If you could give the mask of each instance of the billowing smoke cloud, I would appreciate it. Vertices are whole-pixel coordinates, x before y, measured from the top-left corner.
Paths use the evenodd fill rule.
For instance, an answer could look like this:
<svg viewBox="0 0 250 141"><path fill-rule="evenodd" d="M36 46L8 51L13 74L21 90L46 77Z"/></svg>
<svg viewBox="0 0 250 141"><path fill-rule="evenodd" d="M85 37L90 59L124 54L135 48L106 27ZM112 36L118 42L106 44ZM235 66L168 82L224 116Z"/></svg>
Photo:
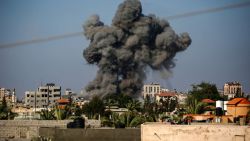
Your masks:
<svg viewBox="0 0 250 141"><path fill-rule="evenodd" d="M122 93L137 97L143 85L143 81L146 79L145 70L146 66L148 66L154 70L167 70L174 67L173 58L177 52L185 50L191 43L191 40L187 32L177 35L166 20L160 19L153 15L149 15L147 16L142 14L142 9L140 1L136 0L127 0L120 4L112 22L111 26L104 25L100 20L98 15L91 16L84 26L83 25L85 37L90 41L89 47L84 50L83 55L89 64L96 64L99 68L95 79L86 86L86 91L91 94L101 95L102 96L108 94L117 94Z"/></svg>

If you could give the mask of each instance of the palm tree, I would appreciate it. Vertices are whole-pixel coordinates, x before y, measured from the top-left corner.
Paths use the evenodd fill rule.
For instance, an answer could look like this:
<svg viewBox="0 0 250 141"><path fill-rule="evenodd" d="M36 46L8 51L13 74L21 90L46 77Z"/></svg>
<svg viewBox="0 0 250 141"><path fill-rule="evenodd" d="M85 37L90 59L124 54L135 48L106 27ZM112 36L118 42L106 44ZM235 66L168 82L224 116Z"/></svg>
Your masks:
<svg viewBox="0 0 250 141"><path fill-rule="evenodd" d="M54 114L54 110L48 111L50 110L41 110L40 115L41 119L44 120L54 120L55 118Z"/></svg>
<svg viewBox="0 0 250 141"><path fill-rule="evenodd" d="M82 109L83 111L90 119L93 118L97 119L98 117L98 115L103 115L104 113L104 111L105 107L103 102L98 96L94 96L90 102L84 105Z"/></svg>
<svg viewBox="0 0 250 141"><path fill-rule="evenodd" d="M193 97L188 97L187 102L187 113L194 114L200 114L204 112L204 108L208 105L207 104L202 102L198 102L198 100Z"/></svg>
<svg viewBox="0 0 250 141"><path fill-rule="evenodd" d="M140 100L133 100L135 99L131 100L130 99L129 103L126 104L126 108L130 111L140 111L141 107L141 102L138 101Z"/></svg>
<svg viewBox="0 0 250 141"><path fill-rule="evenodd" d="M113 123L116 128L134 127L136 127L140 125L145 122L145 118L137 113L135 112L127 111L129 112L124 113L120 115L116 114L113 114Z"/></svg>

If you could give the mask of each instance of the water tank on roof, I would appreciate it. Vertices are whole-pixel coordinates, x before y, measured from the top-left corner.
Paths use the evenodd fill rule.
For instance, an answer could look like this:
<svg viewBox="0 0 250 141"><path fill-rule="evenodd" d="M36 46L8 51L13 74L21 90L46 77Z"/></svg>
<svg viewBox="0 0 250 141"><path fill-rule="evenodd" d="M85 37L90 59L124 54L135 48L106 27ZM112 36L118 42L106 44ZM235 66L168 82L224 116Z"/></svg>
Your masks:
<svg viewBox="0 0 250 141"><path fill-rule="evenodd" d="M227 105L228 101L224 101L224 110L228 111L227 110Z"/></svg>
<svg viewBox="0 0 250 141"><path fill-rule="evenodd" d="M216 100L216 108L222 108L220 109L224 110L224 101L222 101L218 100L217 102Z"/></svg>

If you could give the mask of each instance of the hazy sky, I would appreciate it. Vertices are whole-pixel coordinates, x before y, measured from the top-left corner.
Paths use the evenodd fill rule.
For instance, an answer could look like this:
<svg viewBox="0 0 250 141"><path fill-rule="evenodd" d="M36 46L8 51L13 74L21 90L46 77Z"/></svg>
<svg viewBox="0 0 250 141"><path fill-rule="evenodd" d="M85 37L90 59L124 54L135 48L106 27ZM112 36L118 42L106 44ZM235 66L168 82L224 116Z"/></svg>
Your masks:
<svg viewBox="0 0 250 141"><path fill-rule="evenodd" d="M246 93L250 92L250 24L250 6L246 7L238 8L212 13L203 14L191 17L169 20L172 27L177 33L188 32L192 39L192 43L187 50L176 55L175 59L176 67L172 69L172 73L168 79L163 79L159 73L148 70L148 78L145 83L157 82L169 89L176 89L182 91L187 91L193 83L199 83L203 81L211 82L216 84L218 88L222 89L224 83L230 81L238 81L243 85L243 89ZM19 98L23 97L25 90L35 90L42 83L52 82L62 86L62 93L67 87L78 92L90 81L94 79L97 70L96 66L86 64L82 54L83 50L88 46L89 41L82 35L70 38L33 44L24 45L8 48L0 48L0 87L11 88L16 88L17 94ZM109 26L121 0L76 0L72 1L66 0L44 0L40 1L36 0L27 0L23 1L13 0L0 0L0 45L18 41L29 40L57 35L82 31L82 24L86 21L88 17L94 14L98 14L103 22ZM213 8L235 3L246 2L245 0L211 0L207 1L203 0L191 0L187 1L177 0L141 0L143 8L143 13L146 15L152 13L161 18L198 10Z"/></svg>

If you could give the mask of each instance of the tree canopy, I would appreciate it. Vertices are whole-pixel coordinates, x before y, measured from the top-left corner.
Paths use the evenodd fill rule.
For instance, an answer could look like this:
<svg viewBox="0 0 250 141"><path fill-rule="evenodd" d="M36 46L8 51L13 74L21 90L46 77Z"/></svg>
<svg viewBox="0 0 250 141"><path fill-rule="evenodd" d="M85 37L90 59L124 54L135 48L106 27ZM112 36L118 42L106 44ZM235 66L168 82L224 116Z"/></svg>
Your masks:
<svg viewBox="0 0 250 141"><path fill-rule="evenodd" d="M203 99L205 99L220 100L221 98L221 96L220 96L216 86L215 84L211 84L206 82L203 82L197 85L192 85L192 90L188 93L197 100L200 101Z"/></svg>

